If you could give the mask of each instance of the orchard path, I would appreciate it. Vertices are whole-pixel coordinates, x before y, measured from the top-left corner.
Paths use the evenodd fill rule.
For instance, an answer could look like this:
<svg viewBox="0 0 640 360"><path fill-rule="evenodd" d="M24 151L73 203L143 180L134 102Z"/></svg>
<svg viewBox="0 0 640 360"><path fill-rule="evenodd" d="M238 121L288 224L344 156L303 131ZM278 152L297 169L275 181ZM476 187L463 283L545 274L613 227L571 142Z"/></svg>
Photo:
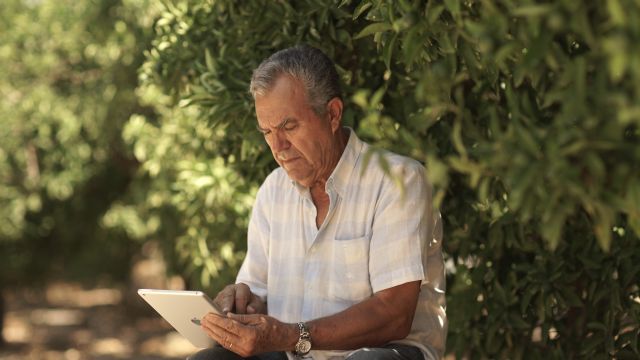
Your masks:
<svg viewBox="0 0 640 360"><path fill-rule="evenodd" d="M41 360L83 360L87 359L110 360L120 359L163 360L184 359L196 350L190 343L178 334L138 297L133 289L102 287L87 289L77 284L61 282L48 285L42 289L4 289L4 295L6 308L3 334L6 342L0 349L0 360L36 359Z"/></svg>

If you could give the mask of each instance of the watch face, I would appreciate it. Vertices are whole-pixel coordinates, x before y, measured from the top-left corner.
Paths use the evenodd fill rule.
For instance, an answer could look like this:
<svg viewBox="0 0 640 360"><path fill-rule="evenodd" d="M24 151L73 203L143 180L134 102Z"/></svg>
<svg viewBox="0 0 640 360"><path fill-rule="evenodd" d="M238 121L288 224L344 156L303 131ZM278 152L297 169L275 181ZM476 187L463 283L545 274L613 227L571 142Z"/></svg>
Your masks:
<svg viewBox="0 0 640 360"><path fill-rule="evenodd" d="M307 354L311 349L311 343L310 341L305 339L300 339L302 340L299 340L295 347L298 354L303 355Z"/></svg>

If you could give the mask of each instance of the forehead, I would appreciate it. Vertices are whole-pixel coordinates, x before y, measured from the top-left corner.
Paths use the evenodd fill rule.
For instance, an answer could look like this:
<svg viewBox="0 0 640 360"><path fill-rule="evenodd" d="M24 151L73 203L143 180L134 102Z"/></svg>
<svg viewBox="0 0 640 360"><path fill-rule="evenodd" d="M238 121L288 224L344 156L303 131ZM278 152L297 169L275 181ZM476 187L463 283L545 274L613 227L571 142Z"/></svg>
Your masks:
<svg viewBox="0 0 640 360"><path fill-rule="evenodd" d="M274 85L263 95L256 96L255 101L255 105L258 122L265 125L274 126L286 118L299 118L305 113L311 109L308 102L305 89L301 82L287 75L281 75L276 80Z"/></svg>

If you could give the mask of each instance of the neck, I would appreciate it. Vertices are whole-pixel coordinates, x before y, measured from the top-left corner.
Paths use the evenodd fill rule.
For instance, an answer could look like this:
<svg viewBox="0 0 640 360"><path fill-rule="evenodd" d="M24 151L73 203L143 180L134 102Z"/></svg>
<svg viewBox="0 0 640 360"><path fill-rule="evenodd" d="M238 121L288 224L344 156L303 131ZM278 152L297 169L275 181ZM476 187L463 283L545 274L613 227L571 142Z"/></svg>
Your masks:
<svg viewBox="0 0 640 360"><path fill-rule="evenodd" d="M349 136L349 131L345 128L340 128L334 138L334 144L333 149L335 149L331 154L331 160L328 164L326 169L318 179L318 180L310 186L311 190L320 189L324 192L326 182L331 175L335 169L345 149L348 142Z"/></svg>

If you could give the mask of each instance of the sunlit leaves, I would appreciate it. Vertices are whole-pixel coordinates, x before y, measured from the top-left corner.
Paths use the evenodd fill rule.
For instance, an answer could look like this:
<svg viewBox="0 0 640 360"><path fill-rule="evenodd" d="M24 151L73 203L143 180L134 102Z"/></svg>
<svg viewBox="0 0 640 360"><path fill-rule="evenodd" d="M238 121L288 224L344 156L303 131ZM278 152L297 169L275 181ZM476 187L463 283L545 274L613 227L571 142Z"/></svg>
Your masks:
<svg viewBox="0 0 640 360"><path fill-rule="evenodd" d="M2 2L0 16L2 35L0 39L0 147L0 245L11 247L2 249L0 282L20 282L22 278L54 275L49 271L61 261L70 272L94 260L92 270L83 269L80 275L89 277L116 263L104 255L114 255L126 262L125 252L130 248L127 236L106 231L98 220L118 192L124 191L127 177L135 166L121 145L120 130L139 103L135 95L136 73L155 12L149 1L34 1L8 0ZM46 249L54 243L57 251L48 254ZM15 255L16 248L22 249L19 261ZM121 276L125 269L118 269L114 276ZM70 248L77 252L69 257ZM7 239L17 240L8 244Z"/></svg>
<svg viewBox="0 0 640 360"><path fill-rule="evenodd" d="M344 0L334 5L313 1L287 2L252 1L241 5L231 1L201 2L176 1L167 7L156 24L156 38L141 73L147 85L141 93L153 103L157 87L166 90L156 103L174 110L164 111L162 125L152 125L147 134L129 142L145 158L142 167L155 177L154 187L180 215L179 247L203 282L233 277L229 247L235 251L243 245L242 227L247 208L236 206L231 216L227 206L237 195L251 200L252 191L274 165L263 141L254 130L253 104L246 91L251 69L274 50L304 42L324 49L336 62L344 85L346 105L343 120L370 143L423 161L434 187L434 200L444 213L446 246L450 267L450 347L457 355L474 358L579 357L605 353L614 356L638 350L625 329L638 328L638 286L619 274L638 274L638 213L640 94L639 8L634 0L589 1L420 1ZM168 138L180 155L180 162L155 151L158 138ZM233 221L237 227L228 227L233 247L210 227ZM177 128L192 129L188 142L171 132ZM181 121L174 109L195 110ZM224 189L222 199L207 193L207 189ZM207 203L219 211L206 216L208 207Z"/></svg>

